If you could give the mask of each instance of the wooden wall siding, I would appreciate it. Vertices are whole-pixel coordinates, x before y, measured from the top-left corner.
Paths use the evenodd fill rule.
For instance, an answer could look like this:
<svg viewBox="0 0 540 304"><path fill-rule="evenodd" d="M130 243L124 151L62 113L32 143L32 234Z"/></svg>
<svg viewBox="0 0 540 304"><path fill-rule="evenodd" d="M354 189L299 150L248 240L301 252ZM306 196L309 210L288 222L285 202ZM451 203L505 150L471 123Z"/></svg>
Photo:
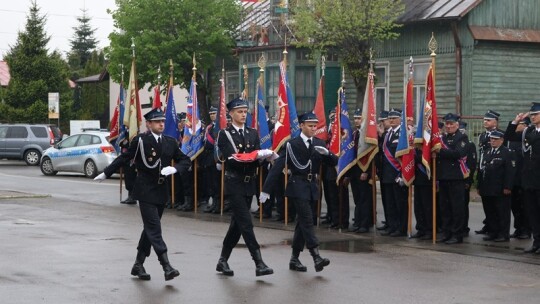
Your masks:
<svg viewBox="0 0 540 304"><path fill-rule="evenodd" d="M540 0L485 0L468 14L469 21L469 25L487 26L504 28L525 29L540 29Z"/></svg>
<svg viewBox="0 0 540 304"><path fill-rule="evenodd" d="M472 114L477 115L483 115L489 108L501 113L501 120L505 122L514 118L516 113L528 110L532 101L540 102L540 48L536 45L492 43L478 43L472 58Z"/></svg>

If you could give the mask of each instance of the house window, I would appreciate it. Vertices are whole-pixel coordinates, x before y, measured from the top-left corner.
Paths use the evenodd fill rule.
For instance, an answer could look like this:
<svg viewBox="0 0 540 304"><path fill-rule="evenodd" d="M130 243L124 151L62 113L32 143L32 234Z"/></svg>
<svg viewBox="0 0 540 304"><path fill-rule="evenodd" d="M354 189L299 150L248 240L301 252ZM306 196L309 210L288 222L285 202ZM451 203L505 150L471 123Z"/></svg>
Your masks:
<svg viewBox="0 0 540 304"><path fill-rule="evenodd" d="M296 99L295 101L297 113L301 113L313 110L315 103L316 96L315 79L315 71L312 67L306 68L301 67L297 67L294 81L295 89L295 95ZM292 85L291 80L289 77L289 85Z"/></svg>
<svg viewBox="0 0 540 304"><path fill-rule="evenodd" d="M226 95L227 101L229 101L237 97L239 92L239 77L238 72L227 72L226 75L226 84L225 82L226 87L226 91L227 97Z"/></svg>
<svg viewBox="0 0 540 304"><path fill-rule="evenodd" d="M271 116L275 115L276 109L276 105L279 87L280 76L280 72L279 67L271 67L266 69L267 80L266 82L267 86L266 91L266 99L265 104L269 105L269 115Z"/></svg>
<svg viewBox="0 0 540 304"><path fill-rule="evenodd" d="M375 75L375 96L377 116L380 111L388 109L388 71L389 63L377 63L374 69Z"/></svg>
<svg viewBox="0 0 540 304"><path fill-rule="evenodd" d="M413 64L413 102L413 107L416 112L416 122L419 118L418 116L420 112L420 108L425 98L425 90L426 92L425 84L427 72L429 68L430 64L430 59L424 59L416 60ZM404 96L406 93L406 86L408 79L409 72L408 71L408 60L406 60L404 66Z"/></svg>

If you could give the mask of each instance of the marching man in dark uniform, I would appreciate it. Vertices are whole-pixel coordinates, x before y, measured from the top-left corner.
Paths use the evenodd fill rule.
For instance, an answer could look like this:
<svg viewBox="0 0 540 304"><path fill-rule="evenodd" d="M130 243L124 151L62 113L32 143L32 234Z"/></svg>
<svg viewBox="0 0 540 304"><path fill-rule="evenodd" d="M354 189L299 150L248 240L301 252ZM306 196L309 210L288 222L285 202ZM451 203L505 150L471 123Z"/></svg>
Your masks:
<svg viewBox="0 0 540 304"><path fill-rule="evenodd" d="M228 276L234 275L228 264L228 260L232 251L242 236L256 265L256 276L260 276L273 274L273 269L269 268L262 260L260 248L254 233L250 209L252 199L256 192L256 170L260 163L254 159L238 160L233 156L241 156L258 150L255 158L263 159L274 155L271 150L259 150L260 141L256 130L245 126L248 107L247 101L236 97L226 105L232 118L232 125L220 131L217 138L217 145L225 162L224 168L225 182L224 194L231 207L232 214L229 228L223 242L223 246L216 270Z"/></svg>
<svg viewBox="0 0 540 304"><path fill-rule="evenodd" d="M509 235L511 215L511 205L510 201L515 173L515 161L511 152L507 147L502 145L504 134L496 130L490 133L491 149L484 151L482 168L479 173L478 178L478 192L482 197L482 201L485 201L486 219L489 220L488 225L490 228L489 234L482 239L488 241L503 242L509 240Z"/></svg>
<svg viewBox="0 0 540 304"><path fill-rule="evenodd" d="M498 121L500 114L492 110L488 110L485 114L483 120L483 124L485 131L480 134L478 142L479 150L478 154L479 158L478 163L478 171L482 170L482 165L483 163L482 158L485 151L491 149L490 140L490 132L495 131L503 132L498 127ZM489 224L490 220L487 218L489 211L486 212L486 207L484 202L482 199L482 204L486 218L483 222L484 224L483 228L479 230L475 231L475 233L480 234L490 234L490 229Z"/></svg>
<svg viewBox="0 0 540 304"><path fill-rule="evenodd" d="M280 151L280 155L271 169L265 182L260 197L261 204L265 202L276 188L283 186L277 181L286 164L291 173L286 187L285 194L294 204L297 214L297 220L292 245L292 254L289 266L290 270L305 272L307 268L299 261L299 253L307 246L313 258L316 272L322 271L331 261L321 257L318 249L319 243L314 230L313 215L319 195L318 171L323 162L327 165L336 166L339 159L325 148L325 142L318 138L314 137L318 120L315 114L310 112L299 116L301 135L288 141Z"/></svg>
<svg viewBox="0 0 540 304"><path fill-rule="evenodd" d="M138 199L144 227L137 247L138 253L131 274L138 277L142 280L150 280L150 275L146 273L143 264L153 248L163 268L166 280L170 280L179 275L179 271L175 269L170 265L167 254L167 247L162 237L161 222L160 222L168 196L167 177L177 172L184 173L189 165L189 158L181 152L175 139L163 134L165 117L161 109L156 108L144 115L150 132L138 135L132 139L129 150L118 157L98 176L94 180L101 181L109 177L128 160L133 161L137 169L137 175L133 190L134 199ZM174 167L170 166L172 160L177 161Z"/></svg>
<svg viewBox="0 0 540 304"><path fill-rule="evenodd" d="M437 179L439 182L439 199L442 223L443 237L440 241L450 244L462 243L463 239L463 228L465 220L465 199L464 195L465 183L465 179L469 173L465 163L465 158L467 154L466 147L468 140L467 136L459 131L459 116L451 112L444 116L446 134L442 134L441 143L442 148L437 151Z"/></svg>
<svg viewBox="0 0 540 304"><path fill-rule="evenodd" d="M510 140L522 140L523 146L523 154L522 187L524 191L525 205L525 209L528 214L533 233L533 242L531 246L524 251L527 253L533 253L540 254L540 103L533 103L529 113L519 113L511 124L507 129L507 138ZM532 124L521 132L516 132L517 123L529 115Z"/></svg>

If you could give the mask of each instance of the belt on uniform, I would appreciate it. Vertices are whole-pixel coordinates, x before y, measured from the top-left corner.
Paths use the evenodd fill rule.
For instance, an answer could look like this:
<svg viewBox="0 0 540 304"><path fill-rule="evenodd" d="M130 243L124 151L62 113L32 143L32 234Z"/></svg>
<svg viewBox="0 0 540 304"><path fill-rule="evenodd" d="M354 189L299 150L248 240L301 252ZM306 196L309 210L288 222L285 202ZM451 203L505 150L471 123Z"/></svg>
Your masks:
<svg viewBox="0 0 540 304"><path fill-rule="evenodd" d="M241 178L246 183L250 182L250 180L255 178L255 174L250 174L248 175L230 171L225 171L224 175L228 177L237 178Z"/></svg>
<svg viewBox="0 0 540 304"><path fill-rule="evenodd" d="M308 174L293 174L292 176L294 177L306 179L306 180L311 182L313 180L318 178L318 174L314 174L310 173Z"/></svg>

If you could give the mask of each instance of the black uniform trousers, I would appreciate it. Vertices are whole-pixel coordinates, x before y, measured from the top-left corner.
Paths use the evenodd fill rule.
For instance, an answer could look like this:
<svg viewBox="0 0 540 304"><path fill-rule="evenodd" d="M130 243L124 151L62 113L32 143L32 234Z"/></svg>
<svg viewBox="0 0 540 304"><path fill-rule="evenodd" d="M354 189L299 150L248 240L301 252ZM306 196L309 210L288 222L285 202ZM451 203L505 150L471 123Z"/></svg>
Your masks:
<svg viewBox="0 0 540 304"><path fill-rule="evenodd" d="M373 212L372 191L372 187L369 183L369 180L363 181L358 177L355 177L350 180L351 189L355 205L354 214L354 226L356 227L369 229L369 227L373 225Z"/></svg>
<svg viewBox="0 0 540 304"><path fill-rule="evenodd" d="M349 202L349 195L348 186L342 185L344 184L337 185L333 179L333 185L328 185L329 193L333 193L337 196L333 198L336 200L329 204L327 201L327 204L331 210L332 221L333 225L337 225L343 228L348 228L349 224L350 211Z"/></svg>
<svg viewBox="0 0 540 304"><path fill-rule="evenodd" d="M167 251L167 247L162 237L161 220L160 222L164 209L164 205L162 204L157 205L143 201L139 201L139 206L143 222L143 230L137 247L138 251L143 252L149 257L151 248L152 246L156 254L159 256Z"/></svg>
<svg viewBox="0 0 540 304"><path fill-rule="evenodd" d="M247 196L243 194L232 194L226 196L230 204L232 212L230 224L229 228L223 242L223 247L232 250L237 244L241 237L243 238L246 245L250 252L253 253L260 248L254 233L252 219L250 209L253 196Z"/></svg>
<svg viewBox="0 0 540 304"><path fill-rule="evenodd" d="M314 201L292 198L288 198L294 205L296 210L297 216L297 222L295 228L293 239L292 248L296 250L303 251L304 246L310 249L318 247L319 243L314 231L313 211L315 206L314 205L318 202Z"/></svg>
<svg viewBox="0 0 540 304"><path fill-rule="evenodd" d="M533 237L533 246L540 246L540 190L530 189L525 189L524 191L525 205L525 209L528 215L528 218L531 225Z"/></svg>
<svg viewBox="0 0 540 304"><path fill-rule="evenodd" d="M432 234L433 220L432 185L415 185L414 190L414 212L416 220L416 224L415 229L419 232L430 235Z"/></svg>
<svg viewBox="0 0 540 304"><path fill-rule="evenodd" d="M462 233L462 229L464 225L465 218L464 193L464 180L441 180L439 183L439 200L442 224L441 226L445 236L453 236L458 238L463 237Z"/></svg>
<svg viewBox="0 0 540 304"><path fill-rule="evenodd" d="M524 192L521 186L514 186L512 190L511 199L511 210L514 217L514 227L518 232L522 233L527 234L531 233L531 229L525 208L524 196Z"/></svg>
<svg viewBox="0 0 540 304"><path fill-rule="evenodd" d="M381 183L381 193L385 193L381 195L384 199L383 206L387 206L384 208L385 216L385 223L388 227L389 231L392 232L397 231L399 225L398 220L398 216L397 211L394 200L395 200L393 182L392 184L388 183Z"/></svg>
<svg viewBox="0 0 540 304"><path fill-rule="evenodd" d="M381 203L382 201L383 210L385 221L385 225L389 226L388 212L387 209L387 200L388 202L387 196L388 192L386 188L392 186L389 184L380 183Z"/></svg>
<svg viewBox="0 0 540 304"><path fill-rule="evenodd" d="M470 185L469 188L464 189L464 224L461 230L464 235L468 234L470 230L469 225L469 214L470 194Z"/></svg>
<svg viewBox="0 0 540 304"><path fill-rule="evenodd" d="M489 234L495 236L509 238L509 234L511 217L511 204L510 199L512 198L508 195L502 195L500 196L483 196L481 200L485 202L486 218L488 221L488 225L490 228Z"/></svg>

